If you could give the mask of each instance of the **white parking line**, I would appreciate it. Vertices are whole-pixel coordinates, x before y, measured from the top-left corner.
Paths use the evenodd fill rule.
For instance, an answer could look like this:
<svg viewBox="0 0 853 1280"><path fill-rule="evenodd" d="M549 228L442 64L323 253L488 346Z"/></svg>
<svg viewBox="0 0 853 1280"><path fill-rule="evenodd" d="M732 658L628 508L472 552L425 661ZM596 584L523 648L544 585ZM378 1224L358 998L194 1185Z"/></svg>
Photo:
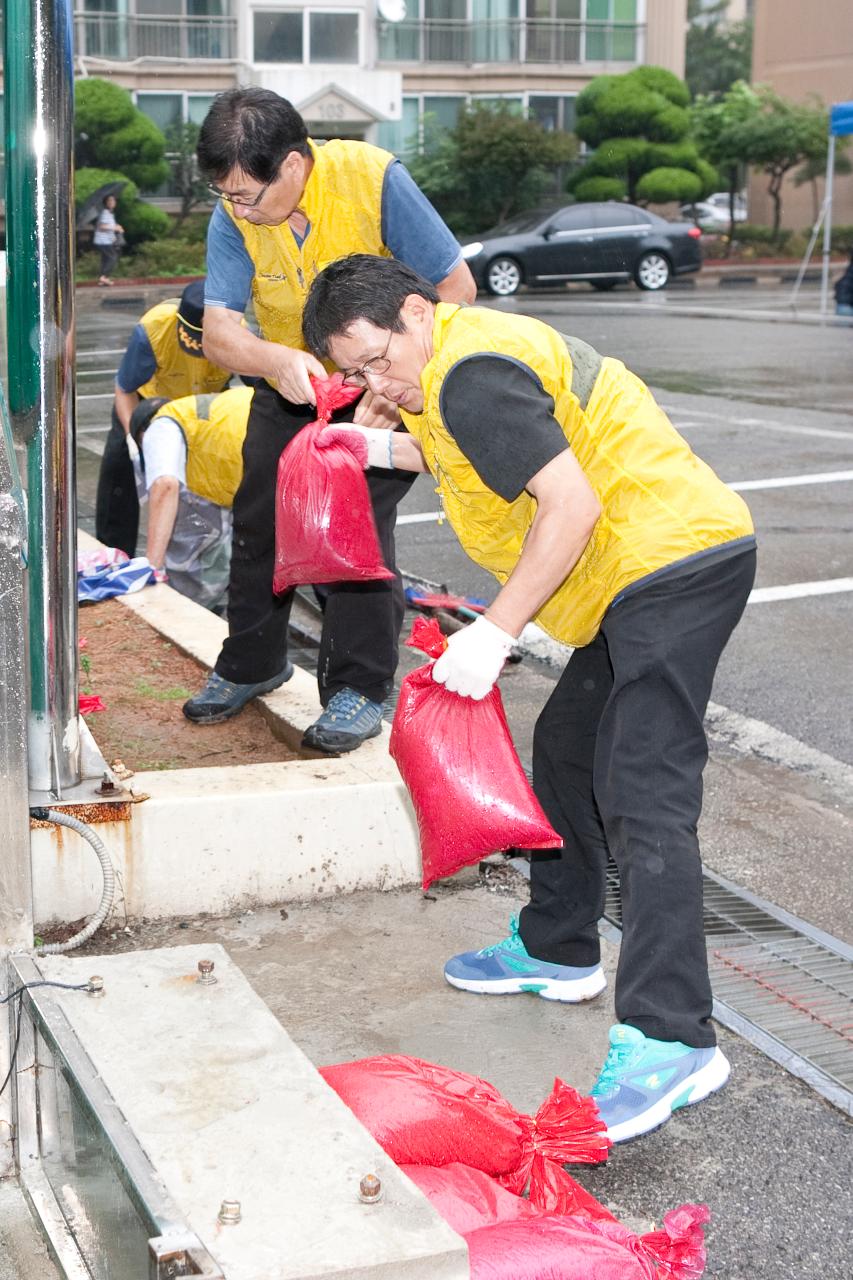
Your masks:
<svg viewBox="0 0 853 1280"><path fill-rule="evenodd" d="M86 401L105 399L114 399L115 392L113 391L102 393L89 393L81 395L77 395L76 399L78 403Z"/></svg>
<svg viewBox="0 0 853 1280"><path fill-rule="evenodd" d="M431 522L438 522L440 512L434 511L424 513L406 514L398 516L396 522L397 526L407 524L411 524Z"/></svg>
<svg viewBox="0 0 853 1280"><path fill-rule="evenodd" d="M757 588L750 593L748 603L752 604L769 602L853 591L853 577L789 584L785 586Z"/></svg>
<svg viewBox="0 0 853 1280"><path fill-rule="evenodd" d="M681 425L676 420L681 410L676 407L663 407L679 431L683 425L685 429L708 427L720 427L743 426L763 430L775 431L788 434L823 438L853 440L853 432L833 429L798 426L749 417L728 417L722 413L690 408L690 419ZM693 418L705 419L705 422L693 422Z"/></svg>
<svg viewBox="0 0 853 1280"><path fill-rule="evenodd" d="M803 485L811 485L853 480L853 469L844 471L818 473L772 478L761 480L738 482L726 482L730 488L740 492L744 491L791 487Z"/></svg>

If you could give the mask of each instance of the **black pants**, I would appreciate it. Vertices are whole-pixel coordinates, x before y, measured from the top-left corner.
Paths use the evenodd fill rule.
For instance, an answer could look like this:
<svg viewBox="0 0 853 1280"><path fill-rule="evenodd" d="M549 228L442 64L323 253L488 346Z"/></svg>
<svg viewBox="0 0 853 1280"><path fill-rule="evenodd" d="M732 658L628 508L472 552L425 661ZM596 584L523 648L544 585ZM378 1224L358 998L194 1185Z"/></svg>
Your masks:
<svg viewBox="0 0 853 1280"><path fill-rule="evenodd" d="M119 257L119 248L113 244L108 246L97 246L99 251L100 259L100 275L103 277L109 277L116 265Z"/></svg>
<svg viewBox="0 0 853 1280"><path fill-rule="evenodd" d="M111 428L107 436L101 461L97 485L95 534L98 540L108 546L119 547L131 557L135 556L139 523L139 504L132 462L127 449L125 432L113 407Z"/></svg>
<svg viewBox="0 0 853 1280"><path fill-rule="evenodd" d="M267 680L283 669L287 651L287 630L293 592L273 595L275 489L278 459L284 447L316 415L311 405L293 406L264 381L255 388L243 452L243 478L233 504L234 529L228 609L229 632L215 669L224 678L244 684ZM323 629L318 666L319 696L324 707L335 692L347 685L377 703L389 697L398 660L398 641L405 605L400 577L390 581L326 585ZM412 472L371 469L367 476L376 525L386 565L395 570L394 531L397 505L415 478ZM337 422L352 419L353 407L334 415Z"/></svg>
<svg viewBox="0 0 853 1280"><path fill-rule="evenodd" d="M701 864L697 836L707 744L703 722L719 657L745 606L755 575L755 551L751 550L683 576L649 583L609 610L593 643L575 652L537 722L534 738L534 788L551 822L564 839L564 850L533 854L530 903L521 913L520 933L530 953L541 960L575 966L593 966L600 958L597 924L603 913L608 849L620 871L624 928L615 987L616 1017L654 1038L707 1048L716 1042L710 1020L712 1001L703 929Z"/></svg>

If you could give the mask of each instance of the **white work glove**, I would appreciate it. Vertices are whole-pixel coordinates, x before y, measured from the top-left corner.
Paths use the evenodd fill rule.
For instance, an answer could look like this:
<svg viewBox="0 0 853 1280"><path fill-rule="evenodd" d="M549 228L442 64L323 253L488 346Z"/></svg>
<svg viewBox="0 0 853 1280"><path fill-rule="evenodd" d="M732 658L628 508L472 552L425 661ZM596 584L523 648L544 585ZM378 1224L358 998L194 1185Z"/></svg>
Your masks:
<svg viewBox="0 0 853 1280"><path fill-rule="evenodd" d="M449 636L447 649L435 662L432 669L433 678L452 692L478 700L484 699L493 687L516 640L482 615L468 627Z"/></svg>
<svg viewBox="0 0 853 1280"><path fill-rule="evenodd" d="M363 468L376 467L392 469L394 465L392 451L393 431L385 429L364 428L351 424L332 424L324 428L317 437L317 445L322 448L337 444L341 444L348 448Z"/></svg>

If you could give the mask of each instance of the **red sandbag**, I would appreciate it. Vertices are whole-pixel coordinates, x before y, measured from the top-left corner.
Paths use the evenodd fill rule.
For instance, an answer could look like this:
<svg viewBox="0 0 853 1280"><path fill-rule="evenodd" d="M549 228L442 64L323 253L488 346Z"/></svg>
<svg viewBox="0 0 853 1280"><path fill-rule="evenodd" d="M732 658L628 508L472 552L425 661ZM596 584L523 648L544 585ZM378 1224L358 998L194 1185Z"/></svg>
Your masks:
<svg viewBox="0 0 853 1280"><path fill-rule="evenodd" d="M349 449L339 443L320 448L315 441L335 410L346 406L361 394L361 388L344 385L340 372L325 380L311 379L317 398L317 420L301 429L284 449L279 460L276 487L274 592L281 593L296 585L348 581L393 579L394 574L385 566L377 535L365 473Z"/></svg>
<svg viewBox="0 0 853 1280"><path fill-rule="evenodd" d="M481 859L484 855L513 847L540 849L562 847L562 840L549 823L524 774L513 743L497 685L481 702L457 695L432 679L432 663L417 668L403 679L388 746L410 794L417 818L421 842L423 887ZM436 658L445 650L447 643L435 619L416 618L407 644Z"/></svg>
<svg viewBox="0 0 853 1280"><path fill-rule="evenodd" d="M520 1195L529 1182L531 1203L540 1210L580 1214L612 1220L612 1214L563 1170L563 1163L595 1163L606 1159L609 1143L595 1103L559 1080L534 1118L518 1112L491 1084L471 1075L402 1055L386 1055L320 1069L324 1078L397 1164L439 1167L459 1163L496 1177L506 1189Z"/></svg>
<svg viewBox="0 0 853 1280"><path fill-rule="evenodd" d="M707 1206L687 1204L665 1216L663 1230L637 1236L615 1222L595 1222L580 1218L549 1215L502 1222L465 1233L469 1251L471 1280L697 1280L704 1273L706 1257L702 1226L710 1217Z"/></svg>
<svg viewBox="0 0 853 1280"><path fill-rule="evenodd" d="M640 1256L622 1242L598 1233L595 1224L576 1218L542 1216L521 1221L499 1223L467 1234L471 1280L657 1280L656 1270L650 1259ZM618 1231L630 1240L630 1233L620 1227Z"/></svg>
<svg viewBox="0 0 853 1280"><path fill-rule="evenodd" d="M417 1185L443 1219L459 1234L466 1235L483 1227L503 1222L538 1216L540 1212L529 1200L507 1190L490 1175L459 1163L452 1163L440 1168L426 1166L400 1165L401 1171Z"/></svg>

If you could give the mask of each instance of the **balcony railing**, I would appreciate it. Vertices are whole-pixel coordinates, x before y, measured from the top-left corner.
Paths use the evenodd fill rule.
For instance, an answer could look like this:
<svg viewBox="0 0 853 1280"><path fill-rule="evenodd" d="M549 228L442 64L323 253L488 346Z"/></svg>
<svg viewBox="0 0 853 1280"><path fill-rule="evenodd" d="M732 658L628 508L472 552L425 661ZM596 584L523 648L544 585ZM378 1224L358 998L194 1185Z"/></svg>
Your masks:
<svg viewBox="0 0 853 1280"><path fill-rule="evenodd" d="M443 20L390 22L380 20L377 25L380 62L409 63L437 62L463 64L498 63L570 63L603 62L636 63L642 60L645 26L635 24L601 23L567 20L517 19L490 21Z"/></svg>
<svg viewBox="0 0 853 1280"><path fill-rule="evenodd" d="M236 57L237 39L237 23L235 18L178 16L168 17L78 11L75 15L76 52L81 55L119 60L131 60L144 57L179 59L232 59Z"/></svg>

